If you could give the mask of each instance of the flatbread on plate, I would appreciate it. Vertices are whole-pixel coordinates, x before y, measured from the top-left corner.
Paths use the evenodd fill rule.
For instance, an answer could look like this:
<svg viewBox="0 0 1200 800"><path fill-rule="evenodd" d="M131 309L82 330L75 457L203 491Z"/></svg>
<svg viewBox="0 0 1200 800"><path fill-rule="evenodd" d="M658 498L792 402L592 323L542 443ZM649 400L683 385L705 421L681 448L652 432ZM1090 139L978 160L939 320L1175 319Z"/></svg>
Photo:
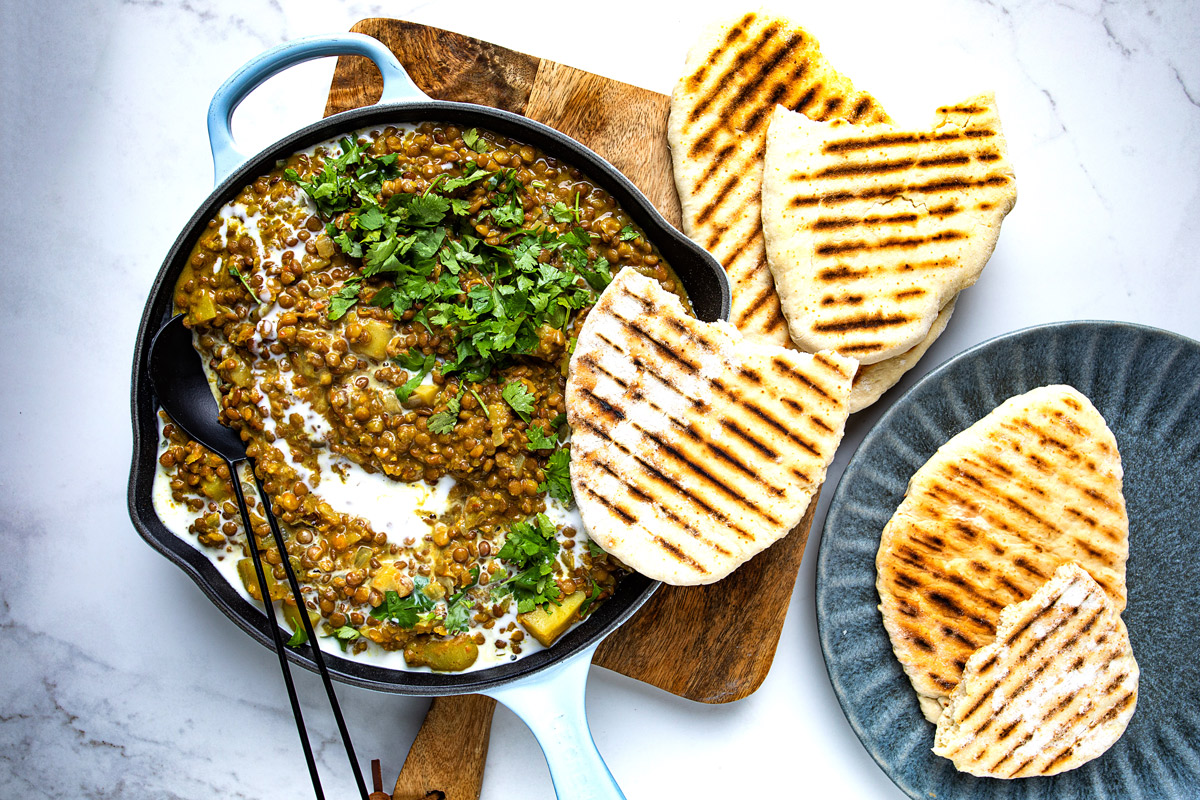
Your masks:
<svg viewBox="0 0 1200 800"><path fill-rule="evenodd" d="M933 752L953 761L957 769L980 777L1015 778L1052 775L1075 768L1103 754L1122 736L1137 705L1139 670L1126 629L1110 598L1083 568L1073 563L1064 565L1029 599L1007 607L1000 613L996 641L973 654L937 725Z"/></svg>
<svg viewBox="0 0 1200 800"><path fill-rule="evenodd" d="M1122 489L1122 468L1116 440L1099 413L1086 397L1070 386L1046 386L1012 398L943 445L911 478L905 497L884 528L876 560L880 609L893 649L913 685L927 719L935 722L960 679L970 654L993 641L1002 608L1030 597L1063 563L1078 562L1109 595L1118 614L1126 603L1125 566L1128 555L1128 521Z"/></svg>

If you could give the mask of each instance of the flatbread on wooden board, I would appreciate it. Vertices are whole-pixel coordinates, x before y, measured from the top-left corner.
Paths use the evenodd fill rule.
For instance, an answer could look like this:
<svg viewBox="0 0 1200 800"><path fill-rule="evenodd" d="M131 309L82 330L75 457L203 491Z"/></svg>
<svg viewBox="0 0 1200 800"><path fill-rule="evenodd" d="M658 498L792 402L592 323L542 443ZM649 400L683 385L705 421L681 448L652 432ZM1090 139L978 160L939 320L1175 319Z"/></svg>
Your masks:
<svg viewBox="0 0 1200 800"><path fill-rule="evenodd" d="M974 652L937 725L933 752L951 760L957 769L980 777L1015 778L1052 775L1075 768L1103 754L1121 737L1137 707L1139 670L1124 623L1109 598L1085 570L1073 563L1064 565L1030 599L1004 608L999 617L995 642Z"/></svg>
<svg viewBox="0 0 1200 800"><path fill-rule="evenodd" d="M744 335L784 346L789 338L763 248L760 203L763 153L768 123L776 103L801 112L814 119L842 118L862 123L884 122L890 119L877 102L829 66L815 39L787 20L751 12L708 29L688 54L683 74L672 95L668 131L675 180L682 207L684 232L721 261L729 276L732 292L731 321Z"/></svg>
<svg viewBox="0 0 1200 800"><path fill-rule="evenodd" d="M993 641L1001 609L1031 596L1065 562L1081 564L1111 598L1117 613L1125 607L1125 565L1128 555L1128 521L1122 490L1122 468L1116 440L1091 402L1071 386L1046 386L1012 398L943 445L911 478L905 497L883 530L876 561L880 609L893 649L915 689L926 717L935 722L960 679L970 654Z"/></svg>
<svg viewBox="0 0 1200 800"><path fill-rule="evenodd" d="M768 260L793 342L804 351L832 349L871 365L899 356L927 339L935 319L950 300L977 280L994 248L1003 219L1016 203L1016 186L992 95L984 94L938 110L933 126L926 130L903 130L890 125L858 125L843 121L818 122L780 107L774 111L768 131L762 192L762 220Z"/></svg>
<svg viewBox="0 0 1200 800"><path fill-rule="evenodd" d="M703 323L688 314L677 297L633 269L620 271L586 318L571 360L566 399L571 431L571 483L589 538L629 567L649 577L680 586L714 582L788 533L799 523L821 483L843 433L855 361L833 353L807 354L746 339L728 322Z"/></svg>
<svg viewBox="0 0 1200 800"><path fill-rule="evenodd" d="M871 365L860 365L853 384L850 402L850 413L855 413L875 403L885 392L896 384L924 355L945 329L953 313L957 299L957 296L948 302L939 313L926 337L921 343L902 354Z"/></svg>

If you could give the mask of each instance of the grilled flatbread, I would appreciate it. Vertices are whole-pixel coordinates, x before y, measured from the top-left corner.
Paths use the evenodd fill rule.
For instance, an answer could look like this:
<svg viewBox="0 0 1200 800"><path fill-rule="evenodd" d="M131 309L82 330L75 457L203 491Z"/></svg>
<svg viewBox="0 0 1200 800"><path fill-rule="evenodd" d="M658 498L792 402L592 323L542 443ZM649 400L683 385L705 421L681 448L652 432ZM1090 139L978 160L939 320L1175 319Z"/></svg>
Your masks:
<svg viewBox="0 0 1200 800"><path fill-rule="evenodd" d="M895 653L918 694L925 716L935 722L973 652L993 641L1001 608L1030 597L1064 562L1080 563L1109 595L1117 612L1125 608L1125 565L1128 555L1128 522L1122 490L1122 468L1115 438L1090 400L1069 386L1046 386L1012 398L942 446L911 478L905 498L883 531L876 562L880 610Z"/></svg>
<svg viewBox="0 0 1200 800"><path fill-rule="evenodd" d="M832 353L807 354L744 339L729 322L704 323L688 315L677 297L631 269L620 272L587 317L570 364L566 401L571 431L571 485L589 535L598 545L641 574L679 586L715 582L799 524L842 437L855 361Z"/></svg>
<svg viewBox="0 0 1200 800"><path fill-rule="evenodd" d="M926 339L938 314L956 294L976 281L994 249L1002 220L1016 202L1016 185L992 96L982 95L938 110L934 125L927 131L902 130L889 125L857 125L836 120L824 124L778 107L773 115L767 139L762 195L765 248L792 340L804 351L832 349L871 365L905 353Z"/></svg>
<svg viewBox="0 0 1200 800"><path fill-rule="evenodd" d="M759 194L762 180L762 156L772 108L779 103L818 120L841 118L864 124L889 120L873 97L860 91L828 64L815 39L784 19L748 13L734 21L709 28L688 55L683 76L673 93L668 128L676 186L682 203L684 232L719 259L729 275L732 292L732 321L744 335L784 346L789 338L763 248Z"/></svg>
<svg viewBox="0 0 1200 800"><path fill-rule="evenodd" d="M1082 567L1067 563L1028 600L1006 607L1000 615L995 642L974 653L937 726L933 752L952 760L958 770L982 777L1011 778L1053 775L1077 767L1103 754L1124 732L1137 704L1139 671L1125 626L1107 595Z"/></svg>
<svg viewBox="0 0 1200 800"><path fill-rule="evenodd" d="M926 337L921 343L902 354L871 365L860 366L855 378L850 399L850 412L855 413L875 403L884 393L898 382L900 378L920 360L945 329L953 313L957 297L949 301L939 313Z"/></svg>

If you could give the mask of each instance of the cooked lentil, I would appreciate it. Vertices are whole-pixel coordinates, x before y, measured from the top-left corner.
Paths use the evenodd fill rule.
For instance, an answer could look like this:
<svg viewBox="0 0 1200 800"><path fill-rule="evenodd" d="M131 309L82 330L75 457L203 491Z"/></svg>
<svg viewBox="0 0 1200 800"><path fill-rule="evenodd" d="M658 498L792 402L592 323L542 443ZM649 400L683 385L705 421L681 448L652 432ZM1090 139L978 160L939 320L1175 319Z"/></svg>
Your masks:
<svg viewBox="0 0 1200 800"><path fill-rule="evenodd" d="M244 188L205 228L177 282L174 298L213 377L223 422L240 432L285 533L287 555L302 584L303 604L319 630L356 654L375 647L403 652L409 666L455 671L476 666L479 652L513 660L532 645L513 618L514 596L493 590L514 581L520 570L499 555L512 527L548 510L555 521L557 547L543 597L589 596L574 617L590 613L615 591L624 569L588 542L582 527L547 493L564 458L565 379L571 346L607 269L636 268L687 299L657 251L611 196L573 168L519 141L428 122L408 130L393 127L358 135L354 143L327 144L294 155ZM463 359L468 330L430 301L376 302L401 292L401 274L371 273L371 230L365 227L364 206L337 209L327 199L306 197L340 156L357 149L388 167L373 201L383 208L405 208L461 178L475 177L444 194L456 204L437 244L454 254L461 244L509 259L536 236L539 243L516 256L537 259L530 267L559 281L565 313L536 319L532 334L504 351ZM227 466L164 418L160 462L174 502L185 505L192 520L188 529L204 547L248 558ZM391 533L365 511L334 507L330 487L356 469L447 499L441 511ZM489 289L500 309L501 277L464 258L450 277L452 259L440 252L424 281L445 287L462 308L476 308ZM271 569L268 591L299 622L266 521L252 511L253 531ZM246 589L259 598L259 586L249 577ZM556 242L579 241L577 252Z"/></svg>

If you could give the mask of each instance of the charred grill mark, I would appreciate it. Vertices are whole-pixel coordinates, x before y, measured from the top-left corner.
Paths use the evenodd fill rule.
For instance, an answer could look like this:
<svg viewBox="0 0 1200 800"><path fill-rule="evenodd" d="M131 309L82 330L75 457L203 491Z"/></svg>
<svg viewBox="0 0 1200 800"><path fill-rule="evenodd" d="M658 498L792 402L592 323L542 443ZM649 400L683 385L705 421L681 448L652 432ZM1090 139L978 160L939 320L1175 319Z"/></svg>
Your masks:
<svg viewBox="0 0 1200 800"><path fill-rule="evenodd" d="M720 424L727 430L728 430L768 458L774 460L778 458L778 453L751 436L735 423L726 419L721 419Z"/></svg>
<svg viewBox="0 0 1200 800"><path fill-rule="evenodd" d="M919 635L910 633L908 637L909 641L918 648L926 652L930 653L934 652L934 648L931 642Z"/></svg>
<svg viewBox="0 0 1200 800"><path fill-rule="evenodd" d="M702 85L707 73L709 64L714 62L716 54L732 46L744 33L747 27L754 21L755 17L754 13L748 13L735 25L728 31L714 54L714 58L699 68L689 79L689 86L692 90L696 90Z"/></svg>
<svg viewBox="0 0 1200 800"><path fill-rule="evenodd" d="M786 377L803 385L809 390L832 402L833 397L820 386L806 376L796 370L783 358L779 356L772 357L772 365Z"/></svg>
<svg viewBox="0 0 1200 800"><path fill-rule="evenodd" d="M749 318L767 303L773 299L774 295L774 291L772 287L764 287L755 297L748 306L746 306L742 313L743 319Z"/></svg>
<svg viewBox="0 0 1200 800"><path fill-rule="evenodd" d="M779 47L755 64L756 74L749 80L742 84L731 100L723 105L724 116L732 118L738 111L743 109L759 92L764 83L769 80L775 81L776 85L786 87L789 80L774 74L776 69L799 47L805 45L802 37L789 33L777 43ZM804 73L802 68L798 76L794 67L790 79L796 80ZM774 103L755 104L770 110ZM752 131L748 126L745 130Z"/></svg>
<svg viewBox="0 0 1200 800"><path fill-rule="evenodd" d="M1048 576L1025 558L1020 555L1013 560L1014 565L1021 569L1034 575L1043 580L1048 579Z"/></svg>
<svg viewBox="0 0 1200 800"><path fill-rule="evenodd" d="M817 179L832 179L850 176L858 176L881 175L906 171L915 168L930 168L965 165L970 163L972 157L964 152L926 158L909 157L887 161L869 162L853 162L825 168L814 174Z"/></svg>
<svg viewBox="0 0 1200 800"><path fill-rule="evenodd" d="M933 194L949 191L963 192L984 187L1007 185L1011 179L1002 174L994 174L978 179L971 179L955 177L911 185L896 184L857 191L831 191L823 194L793 197L789 202L790 208L798 208L845 203L857 199L866 200L904 195Z"/></svg>
<svg viewBox="0 0 1200 800"><path fill-rule="evenodd" d="M914 145L926 142L944 142L962 139L978 139L996 135L993 131L985 129L969 129L961 131L913 132L902 132L873 134L864 138L845 139L841 141L827 143L821 148L824 154L839 154L857 151L905 145Z"/></svg>
<svg viewBox="0 0 1200 800"><path fill-rule="evenodd" d="M778 24L772 23L759 32L756 38L739 50L726 68L718 78L709 85L715 88L710 90L690 112L687 121L694 123L701 117L733 81L735 76L744 69L748 62L758 54L778 30ZM721 46L709 56L709 63L717 63L727 48ZM691 155L695 155L694 149Z"/></svg>
<svg viewBox="0 0 1200 800"><path fill-rule="evenodd" d="M740 175L736 174L727 178L715 195L713 199L709 201L696 217L697 224L703 224L720 208L731 195L732 190L740 179Z"/></svg>
<svg viewBox="0 0 1200 800"><path fill-rule="evenodd" d="M705 574L711 572L686 553L676 545L664 539L660 536L656 534L652 534L651 541L662 549L669 553L679 561L687 565L697 572Z"/></svg>
<svg viewBox="0 0 1200 800"><path fill-rule="evenodd" d="M871 108L871 99L865 96L859 99L859 100L850 113L849 118L852 122L856 122Z"/></svg>
<svg viewBox="0 0 1200 800"><path fill-rule="evenodd" d="M743 378L756 385L761 385L763 381L761 376L756 372L742 365L739 369L739 373Z"/></svg>
<svg viewBox="0 0 1200 800"><path fill-rule="evenodd" d="M875 252L896 249L909 249L928 246L934 244L960 240L968 237L965 231L949 230L926 236L897 236L877 241L855 240L817 245L814 251L818 255L825 256L866 251Z"/></svg>
<svg viewBox="0 0 1200 800"><path fill-rule="evenodd" d="M699 531L689 522L673 511L669 506L659 505L659 510L666 515L676 524L699 542L725 556L730 555L730 551L722 545L709 539ZM639 487L616 472L611 465L604 461L597 459L595 462L599 468L618 481L633 495L641 502L650 503L654 502L653 498Z"/></svg>
<svg viewBox="0 0 1200 800"><path fill-rule="evenodd" d="M797 101L792 110L803 113L815 98L820 84L818 83L807 90Z"/></svg>
<svg viewBox="0 0 1200 800"><path fill-rule="evenodd" d="M846 294L839 297L835 297L831 295L824 296L820 301L822 306L859 305L865 301L865 296L860 294Z"/></svg>
<svg viewBox="0 0 1200 800"><path fill-rule="evenodd" d="M628 383L624 380L617 376L601 365L592 352L588 352L581 357L581 362L592 370L603 374L623 389L628 389Z"/></svg>
<svg viewBox="0 0 1200 800"><path fill-rule="evenodd" d="M941 205L929 208L927 212L930 216L942 218L955 214L960 210L958 205L952 201Z"/></svg>
<svg viewBox="0 0 1200 800"><path fill-rule="evenodd" d="M902 213L891 215L872 215L864 217L843 216L839 217L820 217L809 227L813 230L829 230L867 225L881 225L892 224L896 225L915 222L920 218L916 213Z"/></svg>
<svg viewBox="0 0 1200 800"><path fill-rule="evenodd" d="M595 491L585 483L577 481L577 485L585 491L590 496L618 516L628 525L632 525L638 521L637 517L631 514L604 495Z"/></svg>
<svg viewBox="0 0 1200 800"><path fill-rule="evenodd" d="M581 425L589 430L604 441L610 443L640 466L646 475L681 498L685 503L697 505L726 524L740 536L751 540L755 538L752 533L746 531L726 514L706 501L703 497L689 492L676 481L640 455L632 451L624 445L608 437L607 433L588 421L582 420Z"/></svg>
<svg viewBox="0 0 1200 800"><path fill-rule="evenodd" d="M894 293L893 297L895 300L902 301L908 299L922 296L926 294L926 290L918 288L904 290Z"/></svg>
<svg viewBox="0 0 1200 800"><path fill-rule="evenodd" d="M730 142L715 153L712 160L695 184L695 191L699 194L701 189L718 169L728 161L726 161L736 147L735 143Z"/></svg>
<svg viewBox="0 0 1200 800"><path fill-rule="evenodd" d="M826 333L838 333L852 331L858 331L875 330L900 326L911 323L909 317L900 314L888 315L881 312L872 313L849 318L814 324L812 327L815 332Z"/></svg>
<svg viewBox="0 0 1200 800"><path fill-rule="evenodd" d="M606 415L614 417L619 421L624 420L626 417L626 413L595 393L589 388L585 387L581 387L581 393L590 398L600 409Z"/></svg>
<svg viewBox="0 0 1200 800"><path fill-rule="evenodd" d="M821 281L837 281L852 280L864 277L868 274L869 270L865 269L856 269L846 265L837 265L839 266L819 270L816 277Z"/></svg>
<svg viewBox="0 0 1200 800"><path fill-rule="evenodd" d="M829 433L833 433L834 429L826 422L822 419L814 416L810 419L813 425Z"/></svg>
<svg viewBox="0 0 1200 800"><path fill-rule="evenodd" d="M660 352L682 367L693 373L699 373L699 365L693 363L671 348L659 341L638 322L617 317L630 329L638 333L642 340L651 344Z"/></svg>

